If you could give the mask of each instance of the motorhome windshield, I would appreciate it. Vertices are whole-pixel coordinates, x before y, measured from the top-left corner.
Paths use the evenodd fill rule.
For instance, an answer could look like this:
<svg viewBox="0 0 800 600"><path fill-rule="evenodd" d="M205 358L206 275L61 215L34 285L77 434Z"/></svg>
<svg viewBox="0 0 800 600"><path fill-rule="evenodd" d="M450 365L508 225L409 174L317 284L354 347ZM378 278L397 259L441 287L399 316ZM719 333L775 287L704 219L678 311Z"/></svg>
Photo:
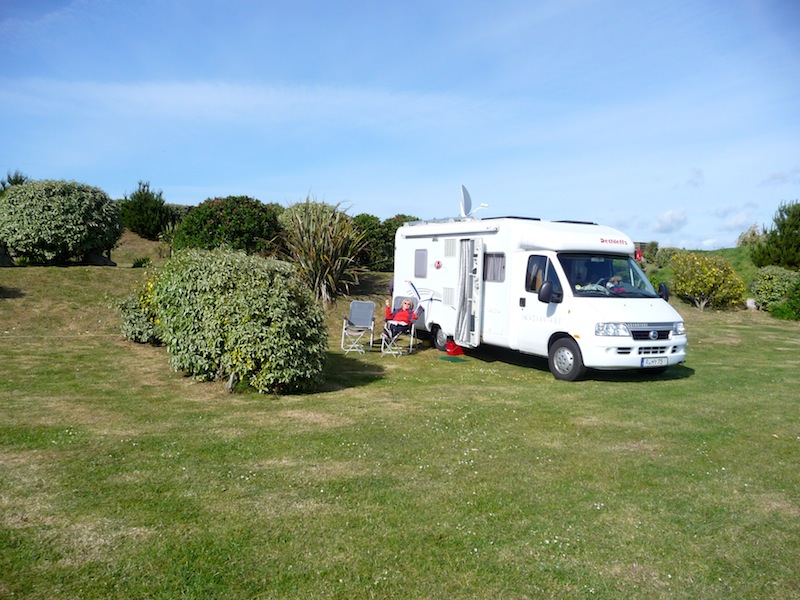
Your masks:
<svg viewBox="0 0 800 600"><path fill-rule="evenodd" d="M575 297L621 297L625 298L640 297L657 297L657 293L635 260L627 255L612 255L589 253L561 253L558 257Z"/></svg>

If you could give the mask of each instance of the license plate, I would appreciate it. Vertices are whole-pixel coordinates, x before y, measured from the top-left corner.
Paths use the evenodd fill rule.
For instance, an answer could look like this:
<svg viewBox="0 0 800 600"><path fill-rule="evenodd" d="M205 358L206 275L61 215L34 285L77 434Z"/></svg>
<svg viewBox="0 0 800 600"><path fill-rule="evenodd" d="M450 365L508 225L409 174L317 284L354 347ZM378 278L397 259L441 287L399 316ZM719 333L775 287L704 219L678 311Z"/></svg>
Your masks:
<svg viewBox="0 0 800 600"><path fill-rule="evenodd" d="M668 359L665 357L653 357L649 358L642 358L641 363L641 367L655 367L668 366Z"/></svg>

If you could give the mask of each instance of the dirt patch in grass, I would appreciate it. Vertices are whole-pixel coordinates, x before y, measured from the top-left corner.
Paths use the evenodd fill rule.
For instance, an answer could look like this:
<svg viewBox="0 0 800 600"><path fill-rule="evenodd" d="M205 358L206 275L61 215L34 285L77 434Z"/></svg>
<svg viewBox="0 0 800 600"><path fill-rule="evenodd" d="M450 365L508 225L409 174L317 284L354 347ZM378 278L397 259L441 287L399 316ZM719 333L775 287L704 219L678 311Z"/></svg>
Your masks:
<svg viewBox="0 0 800 600"><path fill-rule="evenodd" d="M14 529L54 524L54 518L45 515L51 512L50 494L48 490L50 479L47 466L54 459L50 453L35 450L23 452L3 452L0 456L0 465L4 474L4 489L0 496L0 521L7 527Z"/></svg>
<svg viewBox="0 0 800 600"><path fill-rule="evenodd" d="M616 452L625 452L649 455L650 456L655 458L661 456L661 449L659 445L641 440L639 441L632 441L613 445L610 449Z"/></svg>
<svg viewBox="0 0 800 600"><path fill-rule="evenodd" d="M95 521L81 521L69 524L62 528L63 536L61 540L62 549L65 555L52 566L59 568L72 567L90 563L113 563L116 559L114 551L122 544L130 542L139 543L154 536L156 532L150 528L125 526L108 519L99 519Z"/></svg>
<svg viewBox="0 0 800 600"><path fill-rule="evenodd" d="M758 503L762 511L767 514L775 512L794 518L800 517L800 507L786 498L775 495L765 495L760 498Z"/></svg>
<svg viewBox="0 0 800 600"><path fill-rule="evenodd" d="M610 573L614 579L621 579L630 582L630 585L622 586L628 588L632 587L646 590L651 593L656 590L664 590L670 586L663 580L669 581L669 576L666 576L656 569L640 563L634 563L627 565L618 565L611 568Z"/></svg>

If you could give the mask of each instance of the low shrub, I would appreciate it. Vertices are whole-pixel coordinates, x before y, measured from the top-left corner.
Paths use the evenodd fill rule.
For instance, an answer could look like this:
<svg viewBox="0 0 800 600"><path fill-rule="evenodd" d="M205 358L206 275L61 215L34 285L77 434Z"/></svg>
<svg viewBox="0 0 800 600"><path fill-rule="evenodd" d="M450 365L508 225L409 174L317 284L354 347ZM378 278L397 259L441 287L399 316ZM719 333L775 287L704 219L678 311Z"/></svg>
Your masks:
<svg viewBox="0 0 800 600"><path fill-rule="evenodd" d="M795 287L796 282L800 281L800 273L774 265L759 268L751 286L756 305L759 309L771 311L775 305L780 304L788 298L790 293Z"/></svg>
<svg viewBox="0 0 800 600"><path fill-rule="evenodd" d="M236 379L247 382L260 392L297 392L313 390L321 381L327 348L327 332L323 312L309 289L297 276L292 266L280 261L253 256L227 249L206 250L191 249L176 252L156 277L151 277L136 298L123 306L123 332L133 341L150 341L148 333L167 346L172 366L201 380Z"/></svg>
<svg viewBox="0 0 800 600"><path fill-rule="evenodd" d="M647 276L654 288L658 289L658 286L663 283L669 285L670 283L670 273L669 269L661 269L657 268L648 272Z"/></svg>
<svg viewBox="0 0 800 600"><path fill-rule="evenodd" d="M787 320L800 320L800 278L798 278L793 286L789 291L785 300L772 306L771 314L778 319Z"/></svg>
<svg viewBox="0 0 800 600"><path fill-rule="evenodd" d="M717 308L729 308L742 304L745 300L745 283L736 273L730 264L722 258L714 255L688 252L681 252L673 256L671 262L673 274L673 291L680 298L702 309L707 306Z"/></svg>
<svg viewBox="0 0 800 600"><path fill-rule="evenodd" d="M117 203L113 202L106 193L98 188L74 182L55 180L27 182L9 187L0 198L0 239L6 244L9 255L17 259L19 264L60 264L75 258L84 259L94 255L109 253L123 233L123 228Z"/></svg>
<svg viewBox="0 0 800 600"><path fill-rule="evenodd" d="M140 291L123 300L117 307L121 315L121 332L128 339L137 343L154 344L160 344L160 335L158 329L158 321L153 300L153 292L156 276L151 276Z"/></svg>

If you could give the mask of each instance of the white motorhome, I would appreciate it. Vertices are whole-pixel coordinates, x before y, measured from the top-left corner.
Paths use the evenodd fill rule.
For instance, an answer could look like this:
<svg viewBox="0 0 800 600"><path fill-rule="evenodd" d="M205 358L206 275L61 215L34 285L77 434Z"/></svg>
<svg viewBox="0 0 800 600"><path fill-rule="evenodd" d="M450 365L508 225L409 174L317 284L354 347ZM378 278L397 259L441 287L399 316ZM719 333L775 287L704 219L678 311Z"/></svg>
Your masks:
<svg viewBox="0 0 800 600"><path fill-rule="evenodd" d="M550 370L557 379L574 380L583 376L587 368L606 370L645 369L656 372L685 361L687 341L683 319L665 299L669 292L664 288L657 293L633 257L636 248L628 236L610 227L580 222L550 222L537 219L512 217L478 219L464 216L456 219L408 223L397 230L395 240L394 298L407 297L415 299L420 310L416 329L429 332L437 348L444 350L449 339L466 349L488 344L548 358Z"/></svg>

